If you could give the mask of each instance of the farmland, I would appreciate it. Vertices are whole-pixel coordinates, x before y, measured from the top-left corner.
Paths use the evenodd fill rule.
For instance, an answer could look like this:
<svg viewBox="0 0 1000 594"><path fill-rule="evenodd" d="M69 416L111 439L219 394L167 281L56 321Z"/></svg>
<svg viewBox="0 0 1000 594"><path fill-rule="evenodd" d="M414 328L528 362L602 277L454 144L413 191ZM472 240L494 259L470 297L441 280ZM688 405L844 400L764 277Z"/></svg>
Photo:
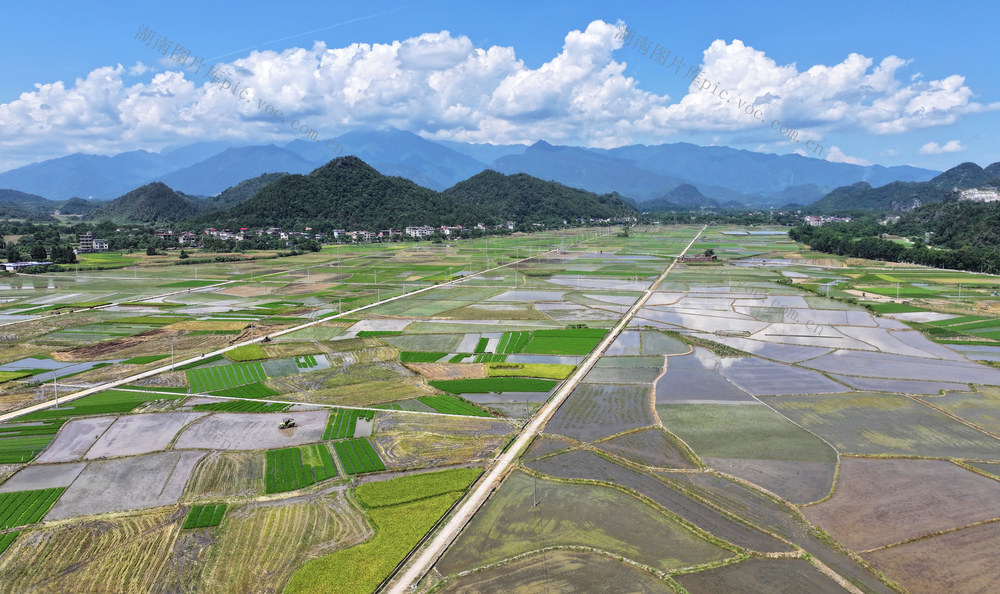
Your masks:
<svg viewBox="0 0 1000 594"><path fill-rule="evenodd" d="M325 247L319 252L261 263L223 262L179 269L143 264L126 276L114 271L11 277L3 314L16 316L0 364L0 410L54 400L58 377L59 404L0 422L0 498L41 492L0 535L2 590L76 589L134 591L372 591L502 452L514 457L510 469L420 587L432 591L595 589L612 581L622 590L826 590L838 585L818 564L864 591L889 592L891 579L911 590L962 590L947 581L991 585L1000 575L974 547L996 541L995 475L1000 465L1000 370L973 361L1000 357L990 346L1000 310L989 292L996 280L971 274L812 258L784 235L746 235L726 226L706 227L691 250L715 246L722 262L709 266L677 264L658 285L652 284L701 228L665 225L632 228L626 237L598 229L492 238L475 240ZM563 396L568 393L526 451L517 451L515 438L539 408ZM647 299L604 354L589 355L639 298ZM940 551L955 546L964 563L948 563ZM896 281L908 296L894 299Z"/></svg>

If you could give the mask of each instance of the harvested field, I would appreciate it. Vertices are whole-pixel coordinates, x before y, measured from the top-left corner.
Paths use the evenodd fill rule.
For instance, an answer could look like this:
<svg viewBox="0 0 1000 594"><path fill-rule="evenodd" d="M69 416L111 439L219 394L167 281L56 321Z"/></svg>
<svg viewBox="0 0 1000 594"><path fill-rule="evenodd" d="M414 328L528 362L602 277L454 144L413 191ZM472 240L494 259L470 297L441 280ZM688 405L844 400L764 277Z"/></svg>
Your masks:
<svg viewBox="0 0 1000 594"><path fill-rule="evenodd" d="M264 456L259 452L225 452L213 451L206 455L195 468L188 483L184 496L185 502L247 498L262 495L264 491Z"/></svg>
<svg viewBox="0 0 1000 594"><path fill-rule="evenodd" d="M437 592L463 594L476 594L482 592L532 592L542 590L553 593L592 592L614 594L625 592L649 593L673 591L666 582L650 573L598 553L570 550L553 550L532 555L495 567L447 581Z"/></svg>
<svg viewBox="0 0 1000 594"><path fill-rule="evenodd" d="M1000 569L996 562L996 552L1000 546L1000 524L994 523L968 528L943 535L864 554L863 557L911 592L918 594L938 594L944 592L993 592L1000 581ZM947 554L947 560L943 562L942 553Z"/></svg>
<svg viewBox="0 0 1000 594"><path fill-rule="evenodd" d="M661 428L652 428L646 430L630 433L605 441L594 444L599 448L634 462L648 466L663 468L697 468L696 464L688 458L682 445L676 442L674 438Z"/></svg>
<svg viewBox="0 0 1000 594"><path fill-rule="evenodd" d="M758 551L788 551L788 546L761 532L736 521L701 503L691 499L669 486L666 482L648 473L641 473L614 463L592 452L581 450L575 450L536 461L528 462L524 465L542 473L555 477L598 480L615 484L637 491L665 508L704 530L735 545Z"/></svg>
<svg viewBox="0 0 1000 594"><path fill-rule="evenodd" d="M204 416L204 413L185 412L170 412L136 415L119 416L112 425L108 427L84 457L89 460L107 457L128 456L163 450L170 444L177 432L190 423Z"/></svg>
<svg viewBox="0 0 1000 594"><path fill-rule="evenodd" d="M175 448L247 450L284 447L322 441L328 415L328 410L273 413L218 413L210 415L187 428L180 434L175 443ZM292 418L297 426L289 429L278 429L279 424L286 418Z"/></svg>
<svg viewBox="0 0 1000 594"><path fill-rule="evenodd" d="M62 519L77 516L155 507L176 503L180 498L191 472L204 453L200 452L176 452L172 451L112 460L90 462L47 515L46 520Z"/></svg>
<svg viewBox="0 0 1000 594"><path fill-rule="evenodd" d="M374 435L371 440L388 469L403 469L462 463L489 459L506 444L514 430L513 426L504 421L479 417L440 416L405 414L387 412L378 414L375 421Z"/></svg>
<svg viewBox="0 0 1000 594"><path fill-rule="evenodd" d="M408 363L407 367L429 380L443 380L483 378L487 376L487 368L486 364L468 363Z"/></svg>
<svg viewBox="0 0 1000 594"><path fill-rule="evenodd" d="M43 463L75 461L81 459L111 424L115 421L116 417L92 417L94 418L73 419L63 425L56 437L35 461Z"/></svg>
<svg viewBox="0 0 1000 594"><path fill-rule="evenodd" d="M877 393L855 393L836 395L769 397L761 398L784 415L830 442L842 453L904 455L967 458L986 460L1000 460L1000 441L903 396Z"/></svg>
<svg viewBox="0 0 1000 594"><path fill-rule="evenodd" d="M591 441L605 437L627 430L651 425L655 423L649 403L649 387L643 386L580 384L560 407L545 427L545 432L559 434L583 441Z"/></svg>
<svg viewBox="0 0 1000 594"><path fill-rule="evenodd" d="M11 477L0 485L0 493L35 490L69 486L83 470L86 465L85 463L72 463L68 464L40 465L31 465L24 467Z"/></svg>
<svg viewBox="0 0 1000 594"><path fill-rule="evenodd" d="M815 568L807 561L799 559L749 559L737 564L680 576L675 579L689 592L808 592L812 594L841 594L845 591L841 586Z"/></svg>
<svg viewBox="0 0 1000 594"><path fill-rule="evenodd" d="M117 592L154 591L159 588L159 576L173 548L183 514L179 509L161 512L63 525L58 527L36 530L17 539L14 544L0 559L0 592L55 591L70 583L76 592Z"/></svg>
<svg viewBox="0 0 1000 594"><path fill-rule="evenodd" d="M294 571L307 561L336 550L356 545L370 538L372 531L361 512L349 504L341 492L334 492L321 498L301 500L288 504L253 504L228 511L224 528L209 551L197 590L203 592L277 592L283 590Z"/></svg>
<svg viewBox="0 0 1000 594"><path fill-rule="evenodd" d="M109 358L112 355L140 345L168 334L166 330L157 328L134 335L101 342L65 351L52 352L53 358L59 361L91 361Z"/></svg>
<svg viewBox="0 0 1000 594"><path fill-rule="evenodd" d="M608 487L560 482L534 478L516 471L508 477L438 562L437 567L445 575L498 561L544 547L564 545L590 546L632 559L664 571L689 565L721 560L733 554L694 535L675 520L651 506L625 493ZM537 495L538 505L530 504Z"/></svg>
<svg viewBox="0 0 1000 594"><path fill-rule="evenodd" d="M1000 482L984 477L946 461L930 460L881 460L846 458L842 460L836 489L830 499L820 504L803 508L803 512L810 521L823 528L845 545L856 550L864 550L883 546L942 530L1000 517Z"/></svg>

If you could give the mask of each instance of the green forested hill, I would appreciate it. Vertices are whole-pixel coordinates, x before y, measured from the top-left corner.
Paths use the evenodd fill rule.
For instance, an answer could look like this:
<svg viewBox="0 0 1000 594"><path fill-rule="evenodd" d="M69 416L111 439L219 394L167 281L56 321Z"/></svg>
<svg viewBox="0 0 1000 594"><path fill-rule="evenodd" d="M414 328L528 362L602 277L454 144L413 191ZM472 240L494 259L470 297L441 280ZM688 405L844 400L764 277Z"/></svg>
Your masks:
<svg viewBox="0 0 1000 594"><path fill-rule="evenodd" d="M523 173L511 175L506 175L488 169L455 185L443 193L481 211L486 218L494 220L510 220L520 222L536 222L576 218L612 218L630 214L635 211L617 194L598 195L593 193L565 186L556 182L545 181Z"/></svg>
<svg viewBox="0 0 1000 594"><path fill-rule="evenodd" d="M204 209L203 203L176 191L161 182L155 182L138 188L98 208L88 218L95 220L109 220L151 223L167 223L196 215Z"/></svg>

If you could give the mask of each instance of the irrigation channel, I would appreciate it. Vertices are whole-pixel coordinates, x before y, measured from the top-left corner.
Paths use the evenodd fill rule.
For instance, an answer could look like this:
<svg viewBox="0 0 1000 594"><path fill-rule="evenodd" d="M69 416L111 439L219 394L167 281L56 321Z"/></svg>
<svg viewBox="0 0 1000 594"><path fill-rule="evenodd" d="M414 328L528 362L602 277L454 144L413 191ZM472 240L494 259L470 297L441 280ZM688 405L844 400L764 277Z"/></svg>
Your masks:
<svg viewBox="0 0 1000 594"><path fill-rule="evenodd" d="M0 423L6 422L18 417L69 402L87 396L133 383L139 380L171 371L176 367L199 361L243 346L260 343L269 337L277 337L343 317L349 317L359 312L439 288L461 284L468 279L523 263L544 255L562 251L565 246L559 246L552 249L501 265L471 273L454 280L421 288L350 310L331 315L279 331L228 346L199 356L176 362L121 379L103 383L75 392L61 396L33 405L0 415ZM237 281L222 281L215 284L199 288L198 291L206 291ZM144 298L141 300L149 300L182 293L188 293L187 289ZM570 245L578 245L595 238L590 237ZM109 304L91 309L104 309L118 304Z"/></svg>
<svg viewBox="0 0 1000 594"><path fill-rule="evenodd" d="M631 307L602 341L547 403L539 409L504 453L495 460L493 464L454 510L450 518L419 552L398 568L397 575L388 584L387 591L393 594L403 594L416 588L419 581L424 577L505 477L508 469L521 452L541 430L560 406L578 385L669 274L679 259L675 259ZM706 227L702 228L680 254L684 255L701 236Z"/></svg>

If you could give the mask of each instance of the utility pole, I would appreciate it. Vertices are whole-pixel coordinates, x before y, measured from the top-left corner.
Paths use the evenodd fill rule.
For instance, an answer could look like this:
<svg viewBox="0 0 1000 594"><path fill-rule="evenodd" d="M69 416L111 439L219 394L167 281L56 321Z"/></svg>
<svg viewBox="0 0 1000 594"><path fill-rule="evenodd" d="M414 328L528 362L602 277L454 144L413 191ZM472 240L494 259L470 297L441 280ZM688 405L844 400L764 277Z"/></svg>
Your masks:
<svg viewBox="0 0 1000 594"><path fill-rule="evenodd" d="M171 369L173 372L174 368L174 340L176 335L171 335Z"/></svg>

